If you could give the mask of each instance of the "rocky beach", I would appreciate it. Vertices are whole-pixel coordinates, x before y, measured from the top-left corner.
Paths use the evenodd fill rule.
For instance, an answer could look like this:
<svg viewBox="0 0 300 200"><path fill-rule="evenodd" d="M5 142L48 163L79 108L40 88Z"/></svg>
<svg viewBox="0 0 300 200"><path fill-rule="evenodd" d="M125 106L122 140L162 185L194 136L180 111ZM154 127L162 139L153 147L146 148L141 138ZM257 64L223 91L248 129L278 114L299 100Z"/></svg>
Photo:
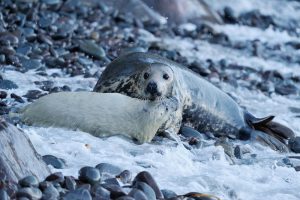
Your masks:
<svg viewBox="0 0 300 200"><path fill-rule="evenodd" d="M296 153L280 153L260 144L222 138L217 138L212 135L200 133L188 127L183 127L174 141L157 135L151 143L140 145L121 137L97 138L81 131L58 128L47 128L22 125L17 117L9 114L17 112L26 105L47 94L64 91L92 91L101 74L107 65L121 54L138 51L155 53L181 64L197 73L227 93L241 105L257 116L276 115L275 120L289 127L295 132L296 136L300 135L300 2L291 0L275 0L261 1L257 0L241 1L231 0L227 1L205 0L198 5L205 9L200 16L173 15L150 4L150 1L133 0L121 2L96 0L2 0L0 4L0 110L1 118L7 120L1 126L0 131L11 134L20 132L28 139L10 143L10 137L0 142L4 150L13 143L16 155L22 157L21 141L36 149L26 156L39 154L35 162L45 162L48 166L41 166L35 171L35 166L24 162L27 169L13 175L14 185L2 174L3 169L10 168L3 164L6 158L0 159L0 199L124 199L172 199L229 200L284 199L295 200L300 199L300 156ZM300 152L300 139L292 142L294 150Z"/></svg>

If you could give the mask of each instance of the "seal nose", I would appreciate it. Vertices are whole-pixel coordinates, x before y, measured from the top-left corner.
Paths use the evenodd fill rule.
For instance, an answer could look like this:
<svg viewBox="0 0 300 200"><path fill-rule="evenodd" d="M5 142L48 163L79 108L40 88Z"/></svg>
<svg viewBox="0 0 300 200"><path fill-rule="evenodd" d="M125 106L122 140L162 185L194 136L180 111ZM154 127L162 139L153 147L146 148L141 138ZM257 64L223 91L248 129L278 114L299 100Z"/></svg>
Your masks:
<svg viewBox="0 0 300 200"><path fill-rule="evenodd" d="M157 84L156 83L152 81L153 82L148 83L146 90L151 94L156 94L157 92Z"/></svg>

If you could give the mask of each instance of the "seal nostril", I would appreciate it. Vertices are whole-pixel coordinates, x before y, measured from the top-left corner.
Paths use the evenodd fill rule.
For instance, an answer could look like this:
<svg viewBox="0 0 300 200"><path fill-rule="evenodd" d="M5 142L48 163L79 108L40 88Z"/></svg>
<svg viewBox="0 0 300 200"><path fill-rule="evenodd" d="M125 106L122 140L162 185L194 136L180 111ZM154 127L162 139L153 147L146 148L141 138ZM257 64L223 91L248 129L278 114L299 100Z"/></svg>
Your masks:
<svg viewBox="0 0 300 200"><path fill-rule="evenodd" d="M149 84L148 82L147 88L146 88L148 92L152 94L157 93L157 84L154 82L150 82Z"/></svg>

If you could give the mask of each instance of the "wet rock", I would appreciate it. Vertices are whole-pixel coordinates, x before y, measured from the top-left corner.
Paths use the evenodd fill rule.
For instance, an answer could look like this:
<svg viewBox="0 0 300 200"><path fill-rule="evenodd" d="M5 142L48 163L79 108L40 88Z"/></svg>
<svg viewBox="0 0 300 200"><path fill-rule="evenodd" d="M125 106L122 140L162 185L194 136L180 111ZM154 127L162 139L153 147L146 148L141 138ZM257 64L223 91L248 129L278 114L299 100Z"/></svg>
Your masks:
<svg viewBox="0 0 300 200"><path fill-rule="evenodd" d="M179 131L179 135L180 134L185 137L188 138L192 138L192 137L194 138L203 139L203 134L202 134L196 130L190 127L186 126L182 126Z"/></svg>
<svg viewBox="0 0 300 200"><path fill-rule="evenodd" d="M11 95L11 99L12 98L16 101L20 103L24 103L26 102L22 99L23 98L13 93L11 93L10 97Z"/></svg>
<svg viewBox="0 0 300 200"><path fill-rule="evenodd" d="M0 91L0 99L5 99L7 96L7 92L3 91Z"/></svg>
<svg viewBox="0 0 300 200"><path fill-rule="evenodd" d="M9 200L10 199L6 191L7 190L1 189L0 190L0 199L3 200Z"/></svg>
<svg viewBox="0 0 300 200"><path fill-rule="evenodd" d="M42 157L44 161L47 165L51 165L55 168L57 169L61 169L65 168L65 161L63 159L55 157L56 156L50 155L46 155L42 156Z"/></svg>
<svg viewBox="0 0 300 200"><path fill-rule="evenodd" d="M1 32L0 35L0 44L5 45L11 45L16 46L19 42L18 36L17 38L15 35L14 35L8 32Z"/></svg>
<svg viewBox="0 0 300 200"><path fill-rule="evenodd" d="M91 195L89 191L85 189L77 189L75 190L70 192L66 194L63 198L65 200L92 200L92 199Z"/></svg>
<svg viewBox="0 0 300 200"><path fill-rule="evenodd" d="M106 56L104 49L93 42L94 41L88 40L84 40L79 42L79 47L81 51L95 58L100 59L104 59Z"/></svg>
<svg viewBox="0 0 300 200"><path fill-rule="evenodd" d="M17 83L16 85L13 81L0 79L0 88L3 89L8 90L12 89L16 89L18 88Z"/></svg>
<svg viewBox="0 0 300 200"><path fill-rule="evenodd" d="M242 159L242 155L243 155L241 147L238 145L234 148L234 154L236 158L241 159Z"/></svg>
<svg viewBox="0 0 300 200"><path fill-rule="evenodd" d="M115 178L110 178L105 180L104 179L104 183L109 184L120 185L117 179Z"/></svg>
<svg viewBox="0 0 300 200"><path fill-rule="evenodd" d="M100 181L100 174L99 170L93 167L84 167L80 169L79 174L79 180L80 180L87 183L94 184L99 181Z"/></svg>
<svg viewBox="0 0 300 200"><path fill-rule="evenodd" d="M49 93L62 92L66 92L71 91L71 88L70 87L65 85L66 86L58 87L53 87L49 92Z"/></svg>
<svg viewBox="0 0 300 200"><path fill-rule="evenodd" d="M126 195L125 191L119 186L111 184L101 184L102 187L109 191L110 191L110 197L113 199L118 198L122 196Z"/></svg>
<svg viewBox="0 0 300 200"><path fill-rule="evenodd" d="M37 82L33 82L38 86L39 86L39 88L45 91L50 91L52 88L54 84L54 82L52 81L35 81Z"/></svg>
<svg viewBox="0 0 300 200"><path fill-rule="evenodd" d="M61 172L57 172L55 173L54 173L48 176L45 180L46 181L52 182L53 184L56 183L63 184L64 182L64 177L62 173Z"/></svg>
<svg viewBox="0 0 300 200"><path fill-rule="evenodd" d="M165 199L169 199L177 196L177 195L174 191L165 189L161 190L161 191Z"/></svg>
<svg viewBox="0 0 300 200"><path fill-rule="evenodd" d="M76 182L74 178L75 177L67 176L65 178L65 184L64 184L66 189L70 190L71 191L75 190L76 188Z"/></svg>
<svg viewBox="0 0 300 200"><path fill-rule="evenodd" d="M245 25L257 27L264 29L268 28L271 25L276 25L271 16L263 15L261 14L259 10L254 10L252 11L251 11L241 14L238 19L239 22Z"/></svg>
<svg viewBox="0 0 300 200"><path fill-rule="evenodd" d="M37 59L29 59L23 58L21 59L20 60L21 64L24 69L27 70L36 69L40 67L41 65L41 61Z"/></svg>
<svg viewBox="0 0 300 200"><path fill-rule="evenodd" d="M34 176L28 176L24 178L19 181L19 185L22 187L38 187L39 183L38 179Z"/></svg>
<svg viewBox="0 0 300 200"><path fill-rule="evenodd" d="M158 199L163 198L163 195L160 190L156 182L150 173L146 171L145 171L138 173L133 182L133 183L138 182L143 182L147 184L155 191L156 197Z"/></svg>
<svg viewBox="0 0 300 200"><path fill-rule="evenodd" d="M102 179L110 178L114 177L118 175L122 172L121 168L120 168L117 166L107 163L101 163L97 165L96 166L96 167L99 171Z"/></svg>
<svg viewBox="0 0 300 200"><path fill-rule="evenodd" d="M0 54L4 54L6 56L10 56L15 54L16 53L13 47L9 46L0 46Z"/></svg>
<svg viewBox="0 0 300 200"><path fill-rule="evenodd" d="M116 176L122 183L127 184L125 183L130 183L132 178L132 174L129 170L125 170L123 171L117 176Z"/></svg>
<svg viewBox="0 0 300 200"><path fill-rule="evenodd" d="M300 137L295 137L295 138L290 140L289 143L289 145L291 150L296 153L300 153Z"/></svg>
<svg viewBox="0 0 300 200"><path fill-rule="evenodd" d="M283 82L283 83L275 85L275 92L281 95L286 95L297 94L298 90L298 89L293 83L289 83Z"/></svg>
<svg viewBox="0 0 300 200"><path fill-rule="evenodd" d="M156 195L153 189L147 184L143 182L135 182L134 186L133 187L142 191L147 198L149 200L156 200Z"/></svg>
<svg viewBox="0 0 300 200"><path fill-rule="evenodd" d="M37 99L45 95L44 93L43 93L39 90L30 90L22 97L26 97L29 101Z"/></svg>
<svg viewBox="0 0 300 200"><path fill-rule="evenodd" d="M22 188L17 191L16 195L18 198L23 197L25 197L31 199L41 199L42 197L42 193L38 188L30 187L24 187L26 188Z"/></svg>
<svg viewBox="0 0 300 200"><path fill-rule="evenodd" d="M124 196L123 196L116 199L117 200L134 200L136 199L130 196L126 196L128 195Z"/></svg>
<svg viewBox="0 0 300 200"><path fill-rule="evenodd" d="M226 6L224 9L223 19L225 23L237 23L237 19L233 10L231 7Z"/></svg>
<svg viewBox="0 0 300 200"><path fill-rule="evenodd" d="M96 184L92 187L91 192L92 196L97 199L109 199L110 197L110 191L109 191L101 186L100 184Z"/></svg>
<svg viewBox="0 0 300 200"><path fill-rule="evenodd" d="M133 197L135 199L143 200L147 200L147 197L144 193L144 192L138 189L133 188L128 195Z"/></svg>
<svg viewBox="0 0 300 200"><path fill-rule="evenodd" d="M59 195L60 195L57 189L56 189L51 183L48 187L43 190L43 192L42 199L49 200L54 199L58 199Z"/></svg>
<svg viewBox="0 0 300 200"><path fill-rule="evenodd" d="M209 75L210 73L211 75L211 71L207 68L206 68L204 63L201 63L198 61L199 62L195 61L193 62L189 65L189 68L200 75L205 77Z"/></svg>

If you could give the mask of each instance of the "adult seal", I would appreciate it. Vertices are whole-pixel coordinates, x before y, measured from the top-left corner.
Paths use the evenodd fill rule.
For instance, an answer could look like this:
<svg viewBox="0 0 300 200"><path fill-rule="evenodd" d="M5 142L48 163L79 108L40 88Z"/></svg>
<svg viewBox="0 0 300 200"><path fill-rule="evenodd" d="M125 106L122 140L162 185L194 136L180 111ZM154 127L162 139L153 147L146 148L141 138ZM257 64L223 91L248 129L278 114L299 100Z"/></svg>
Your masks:
<svg viewBox="0 0 300 200"><path fill-rule="evenodd" d="M162 101L156 101L142 100L115 93L110 93L76 92L62 92L60 93L55 93L42 97L24 108L21 113L21 119L26 123L31 125L60 127L72 129L78 129L99 137L105 137L115 135L123 135L138 140L139 143L150 142L161 126L167 121L169 117L177 108L177 102L173 99L169 99Z"/></svg>
<svg viewBox="0 0 300 200"><path fill-rule="evenodd" d="M121 93L135 98L144 99L148 99L154 101L166 98L177 98L180 107L177 110L163 127L160 128L163 130L170 129L177 132L182 124L186 124L201 132L212 132L216 137L224 136L243 140L250 139L257 141L258 140L268 145L272 148L283 152L288 151L287 144L288 140L294 137L294 133L288 128L278 123L272 121L275 116L270 116L263 118L257 118L242 108L228 95L189 69L181 65L160 56L148 53L136 52L123 55L113 61L106 67L94 88L94 92L112 92Z"/></svg>

